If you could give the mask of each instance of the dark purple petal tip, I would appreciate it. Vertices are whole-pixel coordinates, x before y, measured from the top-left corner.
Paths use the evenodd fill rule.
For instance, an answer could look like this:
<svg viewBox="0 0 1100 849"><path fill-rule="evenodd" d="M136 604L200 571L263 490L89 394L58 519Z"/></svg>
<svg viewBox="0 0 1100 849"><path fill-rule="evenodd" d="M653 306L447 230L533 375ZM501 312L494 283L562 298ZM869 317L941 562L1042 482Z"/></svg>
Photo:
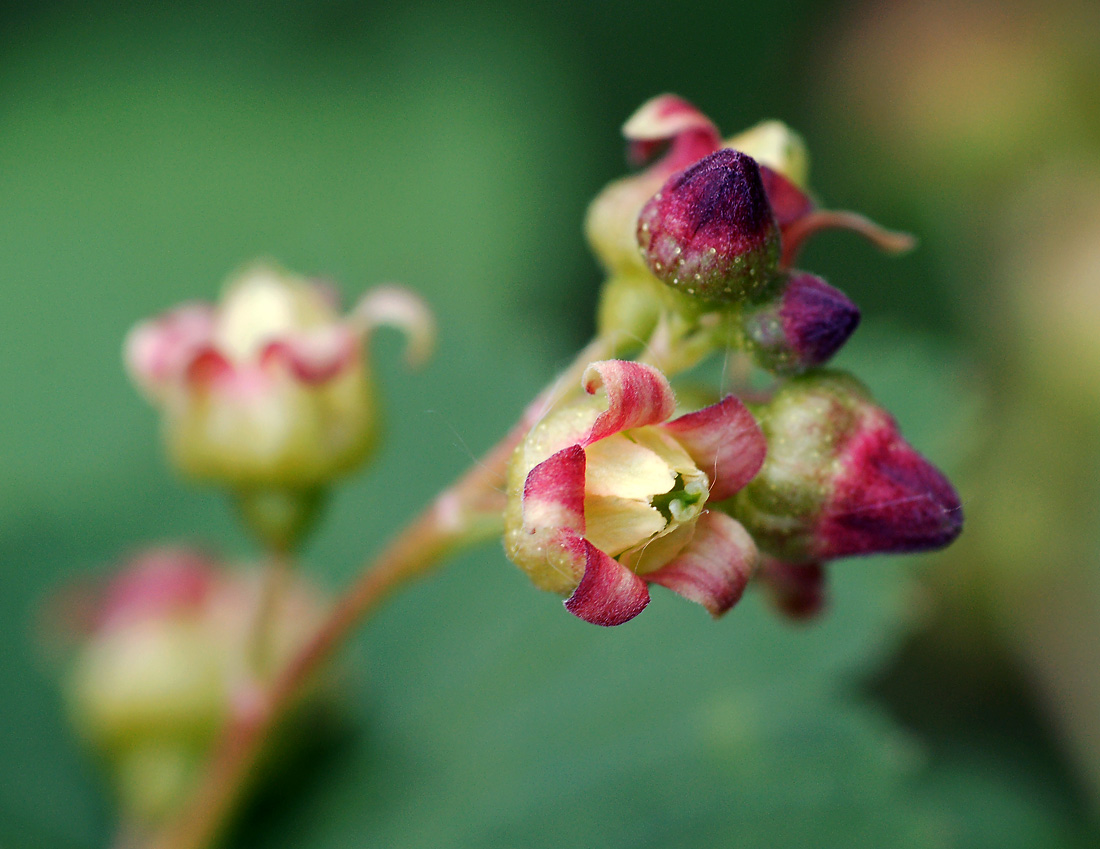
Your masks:
<svg viewBox="0 0 1100 849"><path fill-rule="evenodd" d="M783 295L779 315L786 339L803 367L811 367L825 363L841 348L859 325L861 317L859 308L842 292L812 274L798 273L793 275Z"/></svg>
<svg viewBox="0 0 1100 849"><path fill-rule="evenodd" d="M671 177L643 209L638 222L638 241L649 268L660 279L679 290L704 300L737 302L753 294L773 279L779 260L779 230L756 162L745 154L725 148L710 155Z"/></svg>
<svg viewBox="0 0 1100 849"><path fill-rule="evenodd" d="M863 428L849 443L840 462L842 470L817 525L817 556L824 559L869 553L907 553L939 549L953 542L963 529L963 514L959 495L943 473L910 446L901 436L892 420L885 417L875 425Z"/></svg>
<svg viewBox="0 0 1100 849"><path fill-rule="evenodd" d="M776 610L791 620L806 621L814 618L822 612L826 603L827 585L825 569L820 562L803 563L789 563L771 558L764 558L757 576L767 592L769 599Z"/></svg>

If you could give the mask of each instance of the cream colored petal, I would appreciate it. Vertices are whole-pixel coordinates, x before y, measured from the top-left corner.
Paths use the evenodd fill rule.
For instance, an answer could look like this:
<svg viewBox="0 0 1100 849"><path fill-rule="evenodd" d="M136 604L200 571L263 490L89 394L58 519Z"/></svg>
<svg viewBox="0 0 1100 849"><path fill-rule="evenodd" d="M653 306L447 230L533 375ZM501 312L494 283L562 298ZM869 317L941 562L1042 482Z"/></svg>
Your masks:
<svg viewBox="0 0 1100 849"><path fill-rule="evenodd" d="M699 470L694 461L684 448L673 438L658 428L639 428L632 431L630 435L636 444L648 449L656 454L678 474L682 474L686 478L694 476Z"/></svg>
<svg viewBox="0 0 1100 849"><path fill-rule="evenodd" d="M594 545L611 556L615 556L623 551L636 546L664 529L666 524L664 517L653 507L644 502L611 496L585 496L585 537Z"/></svg>
<svg viewBox="0 0 1100 849"><path fill-rule="evenodd" d="M675 483L675 473L668 463L651 450L633 442L620 433L586 446L587 467L586 478L586 493L593 495L643 499L670 491Z"/></svg>
<svg viewBox="0 0 1100 849"><path fill-rule="evenodd" d="M619 561L640 575L656 570L673 560L688 544L693 538L695 530L695 522L670 527L669 532L625 552Z"/></svg>

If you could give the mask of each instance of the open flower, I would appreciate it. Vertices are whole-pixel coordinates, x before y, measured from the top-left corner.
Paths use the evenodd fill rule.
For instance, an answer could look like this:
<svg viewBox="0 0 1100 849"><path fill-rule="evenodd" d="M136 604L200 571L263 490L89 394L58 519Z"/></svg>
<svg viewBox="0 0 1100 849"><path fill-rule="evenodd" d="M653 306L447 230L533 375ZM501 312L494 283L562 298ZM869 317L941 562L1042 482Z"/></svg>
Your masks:
<svg viewBox="0 0 1100 849"><path fill-rule="evenodd" d="M173 460L186 474L240 488L311 489L322 485L355 467L370 451L375 431L375 409L364 351L367 336L378 324L394 324L410 334L409 361L420 362L429 354L433 335L431 315L417 296L396 287L380 287L367 294L346 318L339 315L335 293L328 286L264 265L255 265L229 281L219 305L190 303L134 327L126 341L125 361L136 383L164 414L165 437Z"/></svg>
<svg viewBox="0 0 1100 849"><path fill-rule="evenodd" d="M756 564L756 546L740 524L723 513L706 510L707 501L727 499L749 482L763 463L766 447L762 433L748 410L734 397L670 421L676 403L670 385L659 371L643 364L612 360L590 364L582 382L589 396L603 390L607 405L592 397L555 412L534 427L511 459L505 545L508 555L541 588L570 595L564 605L578 617L599 625L618 625L636 616L649 602L647 583L658 583L703 606L718 617L739 600Z"/></svg>

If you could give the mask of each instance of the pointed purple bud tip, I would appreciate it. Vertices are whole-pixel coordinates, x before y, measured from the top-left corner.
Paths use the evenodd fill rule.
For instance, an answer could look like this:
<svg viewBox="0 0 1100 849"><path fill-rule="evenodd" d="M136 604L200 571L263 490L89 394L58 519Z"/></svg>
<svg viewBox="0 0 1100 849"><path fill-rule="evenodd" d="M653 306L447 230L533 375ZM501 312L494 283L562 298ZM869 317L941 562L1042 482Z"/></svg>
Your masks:
<svg viewBox="0 0 1100 849"><path fill-rule="evenodd" d="M832 493L817 523L817 550L820 557L829 558L872 553L908 553L939 549L953 542L962 530L963 514L958 494L946 476L904 440L892 418L877 410L878 415L868 416L863 425L848 443L840 464L842 470L834 484Z"/></svg>
<svg viewBox="0 0 1100 849"><path fill-rule="evenodd" d="M808 366L819 365L827 361L841 348L858 326L861 316L859 309L845 294L813 274L800 273L793 275L783 297L779 313L786 336L801 362Z"/></svg>
<svg viewBox="0 0 1100 849"><path fill-rule="evenodd" d="M862 384L842 372L819 371L788 381L757 413L769 446L763 468L732 505L733 515L748 529L764 552L789 563L806 563L856 555L928 551L949 545L962 531L963 516L958 494L946 477L902 437L893 418L873 401Z"/></svg>
<svg viewBox="0 0 1100 849"><path fill-rule="evenodd" d="M811 273L796 272L790 276L777 296L759 306L746 309L742 316L742 325L748 347L759 365L775 373L784 375L797 374L826 362L843 346L859 324L861 311L848 297Z"/></svg>
<svg viewBox="0 0 1100 849"><path fill-rule="evenodd" d="M757 163L745 154L725 148L710 155L671 177L646 205L639 216L637 235L643 257L653 274L672 287L701 300L734 303L742 301L766 287L777 272L780 249L779 228L768 199Z"/></svg>

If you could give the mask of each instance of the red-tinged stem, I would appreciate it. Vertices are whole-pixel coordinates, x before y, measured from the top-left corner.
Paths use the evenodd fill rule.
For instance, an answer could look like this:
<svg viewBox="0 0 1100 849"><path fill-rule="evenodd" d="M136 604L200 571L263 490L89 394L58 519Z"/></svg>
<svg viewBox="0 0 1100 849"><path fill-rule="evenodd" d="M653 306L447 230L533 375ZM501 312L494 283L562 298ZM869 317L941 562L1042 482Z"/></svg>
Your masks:
<svg viewBox="0 0 1100 849"><path fill-rule="evenodd" d="M269 689L242 698L193 797L174 819L147 843L148 849L205 849L219 839L248 790L268 737L318 670L341 648L355 628L395 590L430 569L447 555L502 532L503 490L507 461L532 425L563 399L580 391L580 379L589 362L613 356L620 346L614 339L597 338L580 352L572 364L532 402L506 436L408 525L352 584L320 628L276 676Z"/></svg>

